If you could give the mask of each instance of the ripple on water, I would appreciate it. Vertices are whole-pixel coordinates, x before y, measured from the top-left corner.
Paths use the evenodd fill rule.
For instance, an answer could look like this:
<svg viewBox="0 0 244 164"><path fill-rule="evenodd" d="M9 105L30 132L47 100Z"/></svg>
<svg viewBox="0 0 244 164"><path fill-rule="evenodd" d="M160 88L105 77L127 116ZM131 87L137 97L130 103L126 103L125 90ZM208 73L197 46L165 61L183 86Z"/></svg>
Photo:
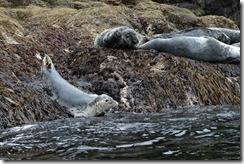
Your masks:
<svg viewBox="0 0 244 164"><path fill-rule="evenodd" d="M215 135L215 132L211 132L213 133L204 134L204 135L195 136L194 138L199 138L210 137Z"/></svg>
<svg viewBox="0 0 244 164"><path fill-rule="evenodd" d="M93 146L81 145L76 148L79 150L85 150L83 151L92 150L112 150L115 148L105 147L99 147Z"/></svg>
<svg viewBox="0 0 244 164"><path fill-rule="evenodd" d="M128 144L116 145L116 148L126 148L140 146L147 146L152 145L157 142L161 141L165 139L165 137L158 137L152 140L146 141L135 143Z"/></svg>
<svg viewBox="0 0 244 164"><path fill-rule="evenodd" d="M172 155L172 154L180 152L180 150L172 151L170 150L162 153L165 155Z"/></svg>
<svg viewBox="0 0 244 164"><path fill-rule="evenodd" d="M231 107L224 108L208 107L193 109L189 108L183 109L167 110L161 114L138 114L126 113L118 115L114 113L104 117L80 118L74 118L45 122L6 129L1 131L0 136L0 157L6 159L88 159L168 159L228 159L240 159L240 115L238 114L240 107ZM220 123L219 119L226 120Z"/></svg>

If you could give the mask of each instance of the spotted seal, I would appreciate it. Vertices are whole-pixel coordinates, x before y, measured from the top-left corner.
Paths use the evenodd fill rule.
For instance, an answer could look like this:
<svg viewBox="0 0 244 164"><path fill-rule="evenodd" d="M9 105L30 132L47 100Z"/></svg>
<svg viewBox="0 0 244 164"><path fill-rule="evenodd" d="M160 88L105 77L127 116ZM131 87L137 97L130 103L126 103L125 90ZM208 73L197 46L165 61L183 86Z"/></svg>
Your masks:
<svg viewBox="0 0 244 164"><path fill-rule="evenodd" d="M95 38L94 45L94 47L98 48L99 47L115 48L128 49L133 49L139 44L143 37L138 33L134 30L126 26L120 26L120 27L108 29L104 31L99 35Z"/></svg>
<svg viewBox="0 0 244 164"><path fill-rule="evenodd" d="M53 63L51 59L48 55L45 55L44 59L43 57L43 62L42 71L45 77L47 84L51 87L53 94L52 99L64 110L75 117L80 116L96 116L110 109L118 106L118 102L114 100L109 96L104 94L100 95L94 94L88 94L72 85L64 79L61 76L56 70Z"/></svg>
<svg viewBox="0 0 244 164"><path fill-rule="evenodd" d="M143 44L138 46L139 49L147 49L145 50L153 49L162 52L170 53L179 56L190 58L196 60L197 60L216 63L216 62L223 63L235 63L235 62L239 63L240 61L240 48L235 46L225 44L211 37L196 37L182 36L180 37L169 38L165 39L159 38L151 40Z"/></svg>

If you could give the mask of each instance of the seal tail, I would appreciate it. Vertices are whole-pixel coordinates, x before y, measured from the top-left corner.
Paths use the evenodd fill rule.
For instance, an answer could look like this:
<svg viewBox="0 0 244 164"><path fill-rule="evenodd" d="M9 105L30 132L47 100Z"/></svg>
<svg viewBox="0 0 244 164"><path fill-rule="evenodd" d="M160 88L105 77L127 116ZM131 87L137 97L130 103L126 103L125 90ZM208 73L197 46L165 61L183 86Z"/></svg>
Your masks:
<svg viewBox="0 0 244 164"><path fill-rule="evenodd" d="M46 54L43 59L43 67L47 69L54 69L54 66L52 61L50 57Z"/></svg>

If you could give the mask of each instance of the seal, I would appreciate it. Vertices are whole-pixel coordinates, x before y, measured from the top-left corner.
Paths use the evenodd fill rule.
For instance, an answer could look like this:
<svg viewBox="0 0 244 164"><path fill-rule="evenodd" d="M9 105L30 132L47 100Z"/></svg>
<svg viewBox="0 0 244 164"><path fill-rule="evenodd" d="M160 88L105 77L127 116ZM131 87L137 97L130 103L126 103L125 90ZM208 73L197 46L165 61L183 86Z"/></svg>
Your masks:
<svg viewBox="0 0 244 164"><path fill-rule="evenodd" d="M232 46L240 47L240 42L232 44Z"/></svg>
<svg viewBox="0 0 244 164"><path fill-rule="evenodd" d="M230 38L230 43L228 44L232 44L240 42L241 37L240 34L240 30L236 30L224 28L212 28L214 27L208 29L213 30L221 31L222 32Z"/></svg>
<svg viewBox="0 0 244 164"><path fill-rule="evenodd" d="M135 49L137 45L138 44L140 43L142 39L142 35L141 35L134 30L126 26L123 26L115 28L109 29L108 29L104 31L99 35L95 38L94 45L94 47L98 48L99 47L115 48L120 49Z"/></svg>
<svg viewBox="0 0 244 164"><path fill-rule="evenodd" d="M61 75L57 72L51 59L48 55L44 55L43 62L42 71L45 77L47 84L51 89L53 94L52 99L54 101L65 111L75 117L80 116L95 116L106 111L110 109L118 106L118 102L114 100L109 96L104 94L100 95L94 94L88 94L72 85L67 81L61 77Z"/></svg>
<svg viewBox="0 0 244 164"><path fill-rule="evenodd" d="M164 39L160 38L154 39L149 41L144 44L138 46L139 49L144 49L148 50L152 49L156 50L160 52L164 52L173 54L177 56L180 56L196 60L217 63L239 63L240 61L240 48L235 46L225 44L211 37L198 37L180 36L182 37L177 37Z"/></svg>
<svg viewBox="0 0 244 164"><path fill-rule="evenodd" d="M166 34L157 34L147 38L147 40L151 40L159 38L165 39L168 38L178 37L185 36L198 37L207 36L212 37L222 42L227 44L231 44L233 42L229 35L225 34L220 28L210 28L202 27L198 27L196 28L191 28L179 31Z"/></svg>

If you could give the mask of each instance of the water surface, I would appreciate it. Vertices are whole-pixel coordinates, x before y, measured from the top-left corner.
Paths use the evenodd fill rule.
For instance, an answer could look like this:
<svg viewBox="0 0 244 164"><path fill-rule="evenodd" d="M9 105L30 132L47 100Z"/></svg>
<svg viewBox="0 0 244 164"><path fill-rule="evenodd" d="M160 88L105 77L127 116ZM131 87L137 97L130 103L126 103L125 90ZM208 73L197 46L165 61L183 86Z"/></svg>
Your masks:
<svg viewBox="0 0 244 164"><path fill-rule="evenodd" d="M131 113L109 113L103 117L95 117L87 118L83 117L43 122L5 129L0 131L0 159L5 160L24 160L28 159L35 160L68 160L107 159L125 160L129 159L174 160L240 160L240 106L210 106L208 107L200 107L162 110L162 113L149 113L145 114Z"/></svg>

